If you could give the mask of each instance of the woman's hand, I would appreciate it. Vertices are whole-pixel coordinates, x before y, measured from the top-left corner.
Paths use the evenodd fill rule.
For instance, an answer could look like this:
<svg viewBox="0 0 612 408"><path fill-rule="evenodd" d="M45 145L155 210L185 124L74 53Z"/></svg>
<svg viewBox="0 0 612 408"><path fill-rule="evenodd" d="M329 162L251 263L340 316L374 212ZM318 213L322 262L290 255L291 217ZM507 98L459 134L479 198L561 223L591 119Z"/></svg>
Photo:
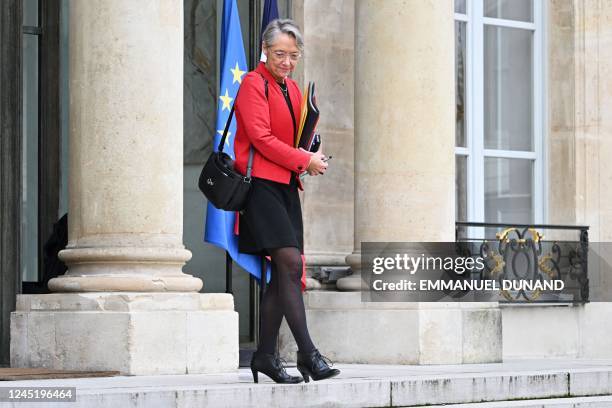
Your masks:
<svg viewBox="0 0 612 408"><path fill-rule="evenodd" d="M307 153L311 155L309 164L306 170L310 176L314 176L324 174L328 166L328 163L324 161L325 157L320 151L316 152L310 152L300 148L300 150Z"/></svg>

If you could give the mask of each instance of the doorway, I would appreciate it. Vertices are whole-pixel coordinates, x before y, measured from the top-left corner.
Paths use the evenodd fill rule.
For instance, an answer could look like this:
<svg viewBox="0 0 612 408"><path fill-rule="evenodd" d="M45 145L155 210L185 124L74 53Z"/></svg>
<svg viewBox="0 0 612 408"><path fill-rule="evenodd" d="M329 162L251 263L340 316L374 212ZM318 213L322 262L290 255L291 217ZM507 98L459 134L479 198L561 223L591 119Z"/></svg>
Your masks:
<svg viewBox="0 0 612 408"><path fill-rule="evenodd" d="M16 294L21 293L46 293L47 271L44 266L43 246L45 241L50 235L65 202L65 184L62 175L62 99L60 95L61 54L60 29L62 8L67 6L66 0L52 1L30 0L7 0L0 3L0 84L2 88L0 104L0 125L1 197L0 294L0 364L7 366L10 361L10 314L15 308Z"/></svg>

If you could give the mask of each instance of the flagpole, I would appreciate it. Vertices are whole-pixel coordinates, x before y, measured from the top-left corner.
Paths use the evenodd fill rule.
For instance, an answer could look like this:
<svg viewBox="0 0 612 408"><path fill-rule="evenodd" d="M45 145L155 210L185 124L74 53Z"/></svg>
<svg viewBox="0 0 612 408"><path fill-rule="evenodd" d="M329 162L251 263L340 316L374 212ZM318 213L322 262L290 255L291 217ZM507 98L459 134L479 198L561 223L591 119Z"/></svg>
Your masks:
<svg viewBox="0 0 612 408"><path fill-rule="evenodd" d="M226 258L226 293L231 294L233 294L232 269L232 258L227 250L226 252L225 250Z"/></svg>
<svg viewBox="0 0 612 408"><path fill-rule="evenodd" d="M258 319L258 326L257 345L259 349L261 338L261 325L262 321L261 316L261 304L266 290L267 284L267 278L266 274L267 270L266 259L263 255L261 261L261 269L259 294L258 315L257 313Z"/></svg>

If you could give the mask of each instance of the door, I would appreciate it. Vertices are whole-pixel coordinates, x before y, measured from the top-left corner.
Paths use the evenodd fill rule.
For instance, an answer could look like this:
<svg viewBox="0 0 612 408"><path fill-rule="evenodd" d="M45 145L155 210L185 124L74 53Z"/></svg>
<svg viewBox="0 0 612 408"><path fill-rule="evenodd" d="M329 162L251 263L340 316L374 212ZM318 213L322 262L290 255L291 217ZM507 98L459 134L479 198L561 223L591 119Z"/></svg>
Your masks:
<svg viewBox="0 0 612 408"><path fill-rule="evenodd" d="M21 293L46 293L47 271L44 267L42 247L51 234L60 212L61 184L60 176L61 152L60 43L60 11L66 0L45 1L39 0L5 0L0 3L0 96L0 154L1 170L0 179L1 189L0 222L1 228L0 251L0 364L7 366L10 361L10 314L15 308L16 294Z"/></svg>

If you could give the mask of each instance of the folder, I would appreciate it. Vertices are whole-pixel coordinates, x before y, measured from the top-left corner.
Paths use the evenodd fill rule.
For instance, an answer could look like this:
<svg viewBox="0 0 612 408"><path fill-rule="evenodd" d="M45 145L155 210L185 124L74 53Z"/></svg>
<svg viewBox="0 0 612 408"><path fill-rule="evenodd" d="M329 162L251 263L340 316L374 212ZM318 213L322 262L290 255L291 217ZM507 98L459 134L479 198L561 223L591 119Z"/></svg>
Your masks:
<svg viewBox="0 0 612 408"><path fill-rule="evenodd" d="M304 93L300 121L300 125L297 137L294 146L303 148L304 150L311 151L311 149L315 140L315 131L319 118L319 110L316 104L315 90L315 86L314 82L309 82L308 86Z"/></svg>

